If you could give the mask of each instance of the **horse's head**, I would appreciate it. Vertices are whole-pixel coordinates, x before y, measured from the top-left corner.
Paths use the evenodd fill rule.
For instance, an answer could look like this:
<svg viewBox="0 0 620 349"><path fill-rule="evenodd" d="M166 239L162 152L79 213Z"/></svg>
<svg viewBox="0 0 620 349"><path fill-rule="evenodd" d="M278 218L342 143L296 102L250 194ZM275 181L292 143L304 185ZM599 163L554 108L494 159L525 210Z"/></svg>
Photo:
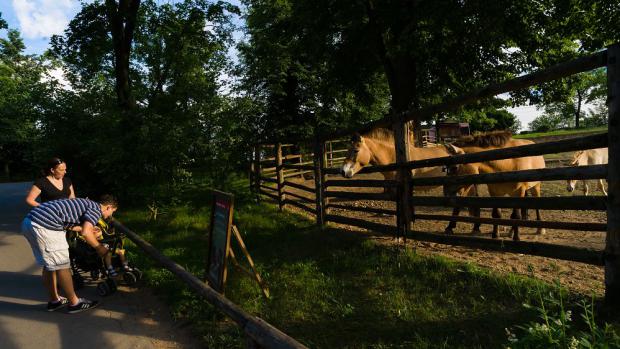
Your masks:
<svg viewBox="0 0 620 349"><path fill-rule="evenodd" d="M581 161L582 156L584 155L584 150L575 152L571 161L568 166L579 166ZM567 180L567 186L566 188L568 192L572 192L575 190L576 186L577 180Z"/></svg>
<svg viewBox="0 0 620 349"><path fill-rule="evenodd" d="M470 190L475 189L474 185L454 185L446 184L443 188L444 192L444 196L467 196ZM471 164L450 164L445 166L445 171L448 176L454 176L468 174L475 172ZM464 150L458 147L451 144L444 145L450 155L456 155L465 154Z"/></svg>
<svg viewBox="0 0 620 349"><path fill-rule="evenodd" d="M357 133L355 133L351 138L351 142L341 170L342 177L351 178L365 166L369 165L371 158L371 152L366 143L364 137Z"/></svg>

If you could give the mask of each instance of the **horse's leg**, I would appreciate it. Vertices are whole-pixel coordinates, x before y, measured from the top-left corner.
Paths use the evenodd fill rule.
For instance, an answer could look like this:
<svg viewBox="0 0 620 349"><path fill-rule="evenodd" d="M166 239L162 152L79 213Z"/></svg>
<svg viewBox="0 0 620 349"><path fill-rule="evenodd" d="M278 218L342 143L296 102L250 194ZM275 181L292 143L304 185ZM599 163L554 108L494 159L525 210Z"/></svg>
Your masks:
<svg viewBox="0 0 620 349"><path fill-rule="evenodd" d="M528 209L526 208L521 208L521 215L522 219L527 220L528 218ZM528 190L526 190L524 196L527 197L528 195Z"/></svg>
<svg viewBox="0 0 620 349"><path fill-rule="evenodd" d="M603 184L603 179L599 179L598 181L598 185L600 189L604 194L606 196L608 195L607 191L606 191L604 183Z"/></svg>
<svg viewBox="0 0 620 349"><path fill-rule="evenodd" d="M481 212L480 214L481 211L479 207L475 207L473 208L469 208L469 215L477 218L480 218ZM472 229L472 234L481 234L481 232L480 228L481 224L480 222L475 222ZM478 185L474 185L470 191L468 196L478 197L479 189L478 190Z"/></svg>
<svg viewBox="0 0 620 349"><path fill-rule="evenodd" d="M541 183L539 183L532 188L531 187L532 195L535 197L541 197ZM541 213L539 209L536 209L536 217L537 221L542 221L542 217ZM538 228L537 230L537 234L544 235L546 232L545 228Z"/></svg>
<svg viewBox="0 0 620 349"><path fill-rule="evenodd" d="M492 217L494 218L501 219L501 211L499 208L495 207L492 210ZM497 237L498 239L498 233L499 227L496 223L495 225L494 223L492 233L492 238L496 239Z"/></svg>
<svg viewBox="0 0 620 349"><path fill-rule="evenodd" d="M447 226L445 230L445 234L452 234L454 233L453 230L456 226L456 221L450 221L448 226ZM454 207L453 210L452 216L455 217L459 216L461 207Z"/></svg>
<svg viewBox="0 0 620 349"><path fill-rule="evenodd" d="M588 196L589 192L589 187L587 181L588 180L583 180L584 188L584 195L587 196Z"/></svg>
<svg viewBox="0 0 620 349"><path fill-rule="evenodd" d="M513 225L512 228L513 236L513 240L516 241L520 240L519 235L519 226L517 225ZM514 197L525 197L527 190L525 186L521 186L518 191L516 196L515 194ZM521 215L519 209L515 208L514 207L511 217L511 219L517 219L517 220L521 219Z"/></svg>

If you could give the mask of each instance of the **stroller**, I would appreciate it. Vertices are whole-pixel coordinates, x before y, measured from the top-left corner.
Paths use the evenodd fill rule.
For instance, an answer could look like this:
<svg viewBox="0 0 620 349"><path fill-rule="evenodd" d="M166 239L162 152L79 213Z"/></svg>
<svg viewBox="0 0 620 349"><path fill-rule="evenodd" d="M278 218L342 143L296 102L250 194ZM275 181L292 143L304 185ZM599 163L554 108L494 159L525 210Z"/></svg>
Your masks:
<svg viewBox="0 0 620 349"><path fill-rule="evenodd" d="M109 275L108 271L103 258L99 257L97 253L78 233L70 231L67 238L68 239L72 276L75 289L83 288L85 281L81 273L89 273L92 280L104 279L97 284L97 291L100 296L105 296L113 294L117 289L118 282ZM122 249L124 235L117 232L101 218L97 224L102 233L102 236L99 241L109 246L109 250L112 255L112 265L126 285L133 286L142 278L142 272L137 268L130 264L131 271L125 271L123 267L117 250Z"/></svg>

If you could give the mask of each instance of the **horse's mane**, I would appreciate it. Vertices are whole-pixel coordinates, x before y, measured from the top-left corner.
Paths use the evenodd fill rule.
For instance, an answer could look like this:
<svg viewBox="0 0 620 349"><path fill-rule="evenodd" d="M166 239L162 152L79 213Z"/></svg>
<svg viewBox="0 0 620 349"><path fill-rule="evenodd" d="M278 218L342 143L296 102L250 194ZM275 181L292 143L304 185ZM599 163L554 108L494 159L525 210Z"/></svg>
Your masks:
<svg viewBox="0 0 620 349"><path fill-rule="evenodd" d="M573 156L572 160L570 164L573 165L578 165L581 158L585 153L587 151L583 150L579 150L573 154Z"/></svg>
<svg viewBox="0 0 620 349"><path fill-rule="evenodd" d="M490 132L482 133L469 136L465 136L460 138L452 144L458 147L480 147L485 148L493 146L500 147L506 144L510 140L512 139L512 135L510 131L494 131Z"/></svg>
<svg viewBox="0 0 620 349"><path fill-rule="evenodd" d="M393 142L394 140L394 135L392 130L385 128L376 128L374 129L369 131L363 134L362 136L366 138L369 138L380 141L389 141Z"/></svg>

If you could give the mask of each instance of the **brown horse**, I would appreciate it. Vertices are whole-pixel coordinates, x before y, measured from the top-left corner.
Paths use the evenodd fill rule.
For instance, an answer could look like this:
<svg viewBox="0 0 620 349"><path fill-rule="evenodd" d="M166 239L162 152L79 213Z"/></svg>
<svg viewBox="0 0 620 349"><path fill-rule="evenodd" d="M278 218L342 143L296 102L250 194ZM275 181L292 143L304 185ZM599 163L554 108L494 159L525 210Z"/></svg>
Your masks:
<svg viewBox="0 0 620 349"><path fill-rule="evenodd" d="M388 165L396 162L394 139L393 133L390 129L378 128L362 135L358 134L353 135L348 151L341 170L342 177L351 178L364 167L368 165ZM410 145L408 149L410 160L418 160L439 157L449 156L450 154L445 146L441 146L429 148L417 148ZM412 170L412 176L425 177L444 176L446 172L443 172L441 167L431 167ZM393 180L396 176L396 171L391 171L382 173L386 180ZM423 191L432 189L435 187L416 187L416 190L421 190Z"/></svg>
<svg viewBox="0 0 620 349"><path fill-rule="evenodd" d="M469 175L545 168L544 158L540 155L520 158L497 160L485 162L464 164L451 167L448 171L450 175ZM488 150L532 144L535 142L527 140L513 139L510 132L501 131L462 138L450 146L450 153L457 154L473 153ZM520 182L487 184L488 190L491 196L502 196L525 197L528 191L535 197L541 197L541 184L538 180L533 182ZM475 190L475 185L466 185L448 189L449 194L458 194L462 196L471 195L471 191ZM501 218L500 208L493 208L492 218ZM519 212L515 207L511 216L512 219L522 219ZM513 226L513 240L519 240L518 226ZM492 238L498 238L498 225L493 225ZM453 220L446 229L446 233L451 233L456 224ZM542 220L540 211L536 209L537 220ZM458 215L459 209L455 208L452 215ZM544 229L539 228L537 232L544 235ZM479 228L479 223L474 229ZM524 216L527 214L524 209Z"/></svg>

